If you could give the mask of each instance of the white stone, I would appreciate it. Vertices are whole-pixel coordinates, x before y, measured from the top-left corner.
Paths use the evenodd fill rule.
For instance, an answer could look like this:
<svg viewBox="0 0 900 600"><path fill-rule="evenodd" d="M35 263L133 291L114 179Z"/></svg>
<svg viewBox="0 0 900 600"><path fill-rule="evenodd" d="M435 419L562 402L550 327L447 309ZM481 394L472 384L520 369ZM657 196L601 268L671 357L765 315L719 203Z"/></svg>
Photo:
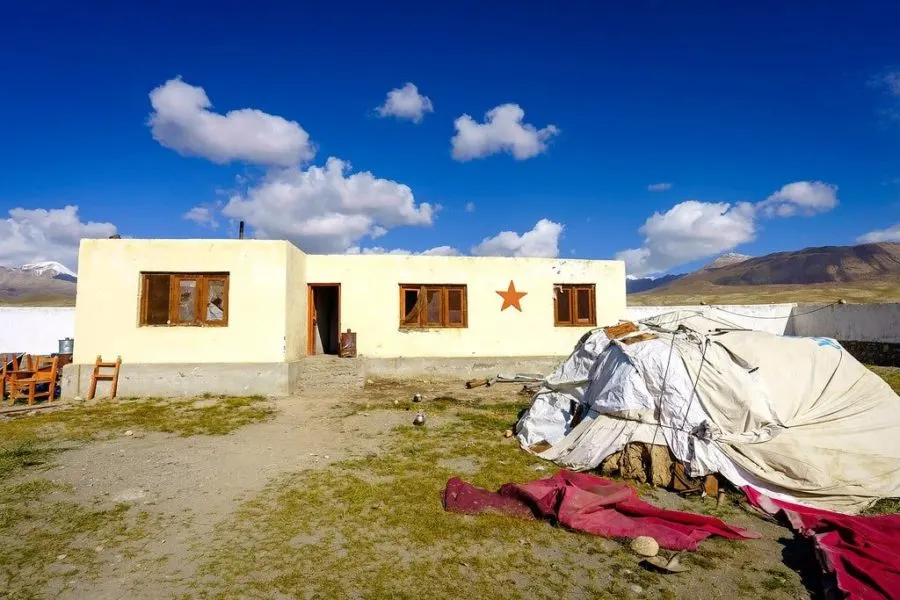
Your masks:
<svg viewBox="0 0 900 600"><path fill-rule="evenodd" d="M636 553L642 556L648 557L652 557L657 555L659 551L659 546L657 542L654 538L647 536L637 536L631 543L631 549Z"/></svg>

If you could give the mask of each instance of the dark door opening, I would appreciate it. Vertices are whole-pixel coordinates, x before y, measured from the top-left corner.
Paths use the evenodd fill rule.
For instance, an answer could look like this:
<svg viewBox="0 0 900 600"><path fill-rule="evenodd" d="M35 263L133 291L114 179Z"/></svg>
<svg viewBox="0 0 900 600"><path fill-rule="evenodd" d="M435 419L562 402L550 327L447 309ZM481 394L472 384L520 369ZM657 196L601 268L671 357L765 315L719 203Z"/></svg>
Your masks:
<svg viewBox="0 0 900 600"><path fill-rule="evenodd" d="M309 305L308 354L330 354L339 355L340 319L340 284L310 284L308 299Z"/></svg>

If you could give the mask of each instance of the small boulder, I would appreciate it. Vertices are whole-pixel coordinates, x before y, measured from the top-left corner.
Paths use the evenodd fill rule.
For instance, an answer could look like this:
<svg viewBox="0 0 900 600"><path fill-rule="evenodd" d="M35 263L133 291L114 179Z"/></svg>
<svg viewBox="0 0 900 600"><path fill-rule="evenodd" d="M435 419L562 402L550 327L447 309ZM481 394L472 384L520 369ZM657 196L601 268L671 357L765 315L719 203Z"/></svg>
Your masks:
<svg viewBox="0 0 900 600"><path fill-rule="evenodd" d="M654 538L647 536L637 536L632 542L630 548L637 554L646 557L653 557L657 555L659 551L659 545Z"/></svg>

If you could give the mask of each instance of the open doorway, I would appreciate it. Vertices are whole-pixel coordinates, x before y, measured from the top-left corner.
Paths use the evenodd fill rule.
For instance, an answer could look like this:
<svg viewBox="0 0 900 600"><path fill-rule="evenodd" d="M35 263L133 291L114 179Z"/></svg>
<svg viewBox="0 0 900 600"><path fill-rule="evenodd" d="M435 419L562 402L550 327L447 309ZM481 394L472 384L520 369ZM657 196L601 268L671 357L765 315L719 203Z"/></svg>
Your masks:
<svg viewBox="0 0 900 600"><path fill-rule="evenodd" d="M308 354L330 354L339 355L340 309L340 284L308 284Z"/></svg>

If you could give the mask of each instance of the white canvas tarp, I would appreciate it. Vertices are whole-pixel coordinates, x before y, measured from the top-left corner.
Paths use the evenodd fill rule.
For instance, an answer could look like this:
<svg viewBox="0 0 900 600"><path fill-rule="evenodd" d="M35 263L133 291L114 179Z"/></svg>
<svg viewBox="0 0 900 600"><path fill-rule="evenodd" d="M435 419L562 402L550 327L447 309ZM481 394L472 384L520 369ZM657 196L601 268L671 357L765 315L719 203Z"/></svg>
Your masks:
<svg viewBox="0 0 900 600"><path fill-rule="evenodd" d="M900 496L900 399L879 377L868 370L832 340L817 338L793 338L740 329L725 321L711 320L694 313L673 313L644 321L641 328L653 330L657 338L630 344L608 338L602 329L592 333L548 380L515 430L524 448L545 440L553 446L539 455L573 469L590 469L629 442L666 443L692 476L718 472L737 486L752 485L769 495L845 512L856 512L878 497ZM581 404L585 418L573 429L573 412Z"/></svg>

